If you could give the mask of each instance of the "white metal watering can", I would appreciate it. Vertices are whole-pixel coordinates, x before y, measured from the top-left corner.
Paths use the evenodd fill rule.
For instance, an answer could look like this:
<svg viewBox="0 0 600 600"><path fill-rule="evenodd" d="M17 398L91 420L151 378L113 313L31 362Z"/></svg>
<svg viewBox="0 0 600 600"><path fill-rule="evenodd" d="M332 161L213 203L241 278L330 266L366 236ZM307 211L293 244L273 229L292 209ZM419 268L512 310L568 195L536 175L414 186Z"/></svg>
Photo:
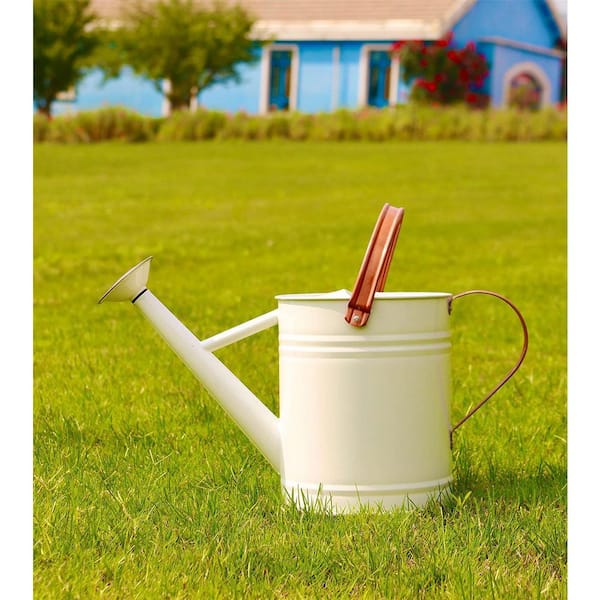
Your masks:
<svg viewBox="0 0 600 600"><path fill-rule="evenodd" d="M527 324L519 311L505 296L477 289L457 294L442 292L383 292L384 285L405 209L385 205L375 226L353 293L343 290L330 293L293 294L276 296L279 308L200 342L147 288L151 256L128 271L98 301L131 301L150 321L159 333L280 474L285 497L300 508L311 506L338 513L355 511L362 505L390 508L420 506L447 493L450 482L452 433L470 417L515 373L525 358L528 342ZM454 300L475 293L489 294L506 302L516 313L522 325L524 340L519 360L498 385L453 427L448 417L451 394L449 317ZM279 325L280 418L276 417L212 352L274 325Z"/></svg>

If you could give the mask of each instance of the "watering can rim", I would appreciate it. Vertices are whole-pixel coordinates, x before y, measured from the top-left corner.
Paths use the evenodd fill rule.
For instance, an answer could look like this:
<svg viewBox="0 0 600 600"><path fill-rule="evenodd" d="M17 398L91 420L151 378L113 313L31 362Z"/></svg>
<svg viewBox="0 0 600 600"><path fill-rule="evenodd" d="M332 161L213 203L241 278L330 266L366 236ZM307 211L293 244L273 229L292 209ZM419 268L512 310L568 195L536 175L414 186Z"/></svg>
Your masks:
<svg viewBox="0 0 600 600"><path fill-rule="evenodd" d="M350 298L352 293L348 289L343 289L332 292L324 293L304 293L284 294L276 295L275 299L279 301L338 301L342 300L347 302ZM452 297L453 294L448 292L427 292L406 291L402 292L375 292L375 299L380 300L419 300L447 298Z"/></svg>

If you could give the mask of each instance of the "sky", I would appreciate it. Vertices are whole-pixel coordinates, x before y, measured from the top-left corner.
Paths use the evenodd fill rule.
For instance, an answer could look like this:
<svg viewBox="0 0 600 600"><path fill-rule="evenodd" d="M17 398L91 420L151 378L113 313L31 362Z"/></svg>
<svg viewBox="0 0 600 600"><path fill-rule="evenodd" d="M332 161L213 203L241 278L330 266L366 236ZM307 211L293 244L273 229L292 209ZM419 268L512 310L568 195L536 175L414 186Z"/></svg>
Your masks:
<svg viewBox="0 0 600 600"><path fill-rule="evenodd" d="M556 6L560 13L566 16L567 12L567 0L554 0L554 2Z"/></svg>

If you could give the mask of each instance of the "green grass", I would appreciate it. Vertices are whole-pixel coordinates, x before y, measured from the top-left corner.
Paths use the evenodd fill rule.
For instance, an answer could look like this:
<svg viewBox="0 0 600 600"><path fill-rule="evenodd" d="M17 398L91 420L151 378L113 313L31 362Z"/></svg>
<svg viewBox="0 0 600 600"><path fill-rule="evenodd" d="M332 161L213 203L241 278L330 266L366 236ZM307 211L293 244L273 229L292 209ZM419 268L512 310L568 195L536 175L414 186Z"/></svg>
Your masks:
<svg viewBox="0 0 600 600"><path fill-rule="evenodd" d="M87 147L42 145L34 148L34 374L34 582L36 598L526 598L566 598L566 144L388 143L271 143L222 142L206 144L101 144ZM453 500L418 511L336 517L282 508L278 477L137 312L126 304L96 306L97 297L124 271L149 254L155 255L149 284L156 295L201 338L275 308L274 294L351 288L375 220L384 201L407 209L386 290L458 291L478 287L505 293L523 311L530 329L530 353L516 377L455 435ZM516 359L520 345L519 322L503 304L491 298L467 298L456 303L453 315L453 421L457 420L494 385ZM217 353L273 411L278 411L276 331L270 330Z"/></svg>

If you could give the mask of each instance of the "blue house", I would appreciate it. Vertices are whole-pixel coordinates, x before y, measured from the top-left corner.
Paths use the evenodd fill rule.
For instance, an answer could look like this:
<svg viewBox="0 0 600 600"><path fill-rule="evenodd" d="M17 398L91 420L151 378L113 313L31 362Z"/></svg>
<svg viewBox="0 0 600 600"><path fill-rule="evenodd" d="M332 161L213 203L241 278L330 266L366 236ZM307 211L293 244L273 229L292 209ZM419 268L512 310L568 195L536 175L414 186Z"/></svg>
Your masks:
<svg viewBox="0 0 600 600"><path fill-rule="evenodd" d="M336 110L340 108L355 109L367 106L383 107L407 102L410 90L401 78L402 64L389 51L393 43L402 40L439 40L451 31L457 48L473 42L489 63L490 73L482 91L489 95L491 106L506 106L512 90L524 85L534 90L541 106L559 103L563 99L566 38L565 24L552 0L346 0L240 0L257 19L253 32L255 38L275 40L263 49L258 61L241 69L242 82L215 85L203 91L196 100L202 107L230 112L265 113L276 110L294 110L311 113ZM77 88L74 98L67 102L56 102L54 113L96 108L107 105L120 105L151 115L169 114L169 105L150 83L126 68L119 78L103 84L101 72L91 71ZM92 0L92 7L97 14L116 23L125 0Z"/></svg>

